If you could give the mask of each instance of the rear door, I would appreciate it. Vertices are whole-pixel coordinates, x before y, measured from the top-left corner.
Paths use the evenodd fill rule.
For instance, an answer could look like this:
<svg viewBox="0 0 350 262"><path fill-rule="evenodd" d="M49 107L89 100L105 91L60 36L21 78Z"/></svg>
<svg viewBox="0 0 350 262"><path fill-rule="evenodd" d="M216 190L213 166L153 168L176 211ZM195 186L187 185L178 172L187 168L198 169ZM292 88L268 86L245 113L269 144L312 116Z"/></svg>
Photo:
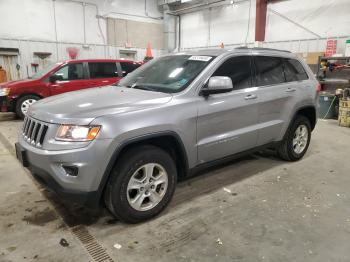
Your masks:
<svg viewBox="0 0 350 262"><path fill-rule="evenodd" d="M55 75L60 76L61 80L57 81L54 83L48 82L47 84L51 95L55 95L71 91L76 91L82 89L90 87L90 85L84 65L81 61L77 63L69 63L63 66L53 73Z"/></svg>
<svg viewBox="0 0 350 262"><path fill-rule="evenodd" d="M91 87L105 86L117 83L121 78L118 73L117 63L115 62L89 62L88 65L89 76L91 85Z"/></svg>
<svg viewBox="0 0 350 262"><path fill-rule="evenodd" d="M120 62L120 64L122 72L122 76L124 77L128 74L135 70L136 69L140 66L140 64L127 61L123 62Z"/></svg>
<svg viewBox="0 0 350 262"><path fill-rule="evenodd" d="M258 113L259 111L259 117L258 121L260 126L258 136L258 140L257 144L258 146L270 143L281 139L284 133L285 128L289 123L290 115L295 105L296 97L298 90L295 82L286 83L285 68L285 58L269 56L264 56L254 56L255 72L255 84L258 88L259 104Z"/></svg>
<svg viewBox="0 0 350 262"><path fill-rule="evenodd" d="M227 76L232 79L234 90L228 93L214 94L202 99L198 104L197 137L198 159L199 163L207 162L250 149L256 146L258 130L257 119L258 115L257 106L258 99L255 88L252 87L252 83L251 56L236 56L228 58L214 73L212 76Z"/></svg>

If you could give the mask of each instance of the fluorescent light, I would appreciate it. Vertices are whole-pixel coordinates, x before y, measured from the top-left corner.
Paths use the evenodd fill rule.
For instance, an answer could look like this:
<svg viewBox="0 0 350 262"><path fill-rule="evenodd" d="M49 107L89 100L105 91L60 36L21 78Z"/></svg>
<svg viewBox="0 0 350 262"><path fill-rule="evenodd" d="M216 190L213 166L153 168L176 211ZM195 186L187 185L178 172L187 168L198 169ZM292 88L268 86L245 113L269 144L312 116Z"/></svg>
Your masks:
<svg viewBox="0 0 350 262"><path fill-rule="evenodd" d="M169 74L169 78L175 78L179 73L183 71L183 68L177 68L175 69Z"/></svg>

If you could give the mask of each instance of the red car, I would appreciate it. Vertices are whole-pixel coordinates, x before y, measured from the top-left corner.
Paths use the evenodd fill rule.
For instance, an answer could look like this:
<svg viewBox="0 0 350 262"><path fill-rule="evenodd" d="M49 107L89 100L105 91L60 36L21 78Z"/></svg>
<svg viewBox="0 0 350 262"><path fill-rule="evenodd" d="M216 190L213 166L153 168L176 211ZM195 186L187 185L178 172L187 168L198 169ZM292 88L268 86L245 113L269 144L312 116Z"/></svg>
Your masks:
<svg viewBox="0 0 350 262"><path fill-rule="evenodd" d="M110 85L118 82L123 77L134 70L141 65L141 63L125 60L99 59L88 59L84 60L70 60L53 64L32 76L31 78L17 81L13 81L4 83L0 83L0 101L1 111L13 111L21 118L23 118L31 104L42 98L67 92L88 88Z"/></svg>

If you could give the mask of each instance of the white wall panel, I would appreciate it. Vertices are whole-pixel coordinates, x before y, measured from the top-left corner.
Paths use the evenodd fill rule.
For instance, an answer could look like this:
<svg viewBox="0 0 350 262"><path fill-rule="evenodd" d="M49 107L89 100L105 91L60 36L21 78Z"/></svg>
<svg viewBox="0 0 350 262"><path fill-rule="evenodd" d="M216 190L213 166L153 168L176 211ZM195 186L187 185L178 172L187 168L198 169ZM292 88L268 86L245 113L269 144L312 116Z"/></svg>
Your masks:
<svg viewBox="0 0 350 262"><path fill-rule="evenodd" d="M248 26L249 10L249 2L245 2L235 5L229 5L211 9L210 41L210 45L220 45L222 42L227 44L244 43L247 35ZM251 17L251 21L248 35L247 42L251 42L254 41L255 15L255 6L256 5L252 4L250 13Z"/></svg>
<svg viewBox="0 0 350 262"><path fill-rule="evenodd" d="M0 36L4 37L25 39L48 40L54 40L54 27L52 7L52 1L42 0L0 0L0 15L1 19L0 28Z"/></svg>
<svg viewBox="0 0 350 262"><path fill-rule="evenodd" d="M198 12L183 15L181 18L181 45L184 47L194 47L209 46L209 10Z"/></svg>
<svg viewBox="0 0 350 262"><path fill-rule="evenodd" d="M56 11L57 31L58 41L63 42L70 42L83 43L84 39L83 34L84 23L83 14L83 6L77 3L65 2L56 1ZM96 39L93 39L92 43L96 42Z"/></svg>

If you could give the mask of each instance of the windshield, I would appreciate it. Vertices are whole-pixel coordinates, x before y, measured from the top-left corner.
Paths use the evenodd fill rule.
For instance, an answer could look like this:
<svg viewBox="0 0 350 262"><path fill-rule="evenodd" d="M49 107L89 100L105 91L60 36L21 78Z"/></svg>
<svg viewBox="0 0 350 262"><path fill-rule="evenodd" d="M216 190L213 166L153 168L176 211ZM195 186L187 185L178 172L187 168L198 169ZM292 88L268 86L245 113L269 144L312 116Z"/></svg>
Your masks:
<svg viewBox="0 0 350 262"><path fill-rule="evenodd" d="M146 90L163 92L168 93L174 93L179 92L185 89L206 66L211 62L214 57L210 56L202 56L180 55L174 55L172 56L166 56L151 61L147 63L128 75L119 82L118 86L123 86L142 89Z"/></svg>
<svg viewBox="0 0 350 262"><path fill-rule="evenodd" d="M62 64L63 63L53 63L51 64L50 64L46 66L41 70L40 70L31 77L33 79L38 79L42 77L52 70L58 66Z"/></svg>

